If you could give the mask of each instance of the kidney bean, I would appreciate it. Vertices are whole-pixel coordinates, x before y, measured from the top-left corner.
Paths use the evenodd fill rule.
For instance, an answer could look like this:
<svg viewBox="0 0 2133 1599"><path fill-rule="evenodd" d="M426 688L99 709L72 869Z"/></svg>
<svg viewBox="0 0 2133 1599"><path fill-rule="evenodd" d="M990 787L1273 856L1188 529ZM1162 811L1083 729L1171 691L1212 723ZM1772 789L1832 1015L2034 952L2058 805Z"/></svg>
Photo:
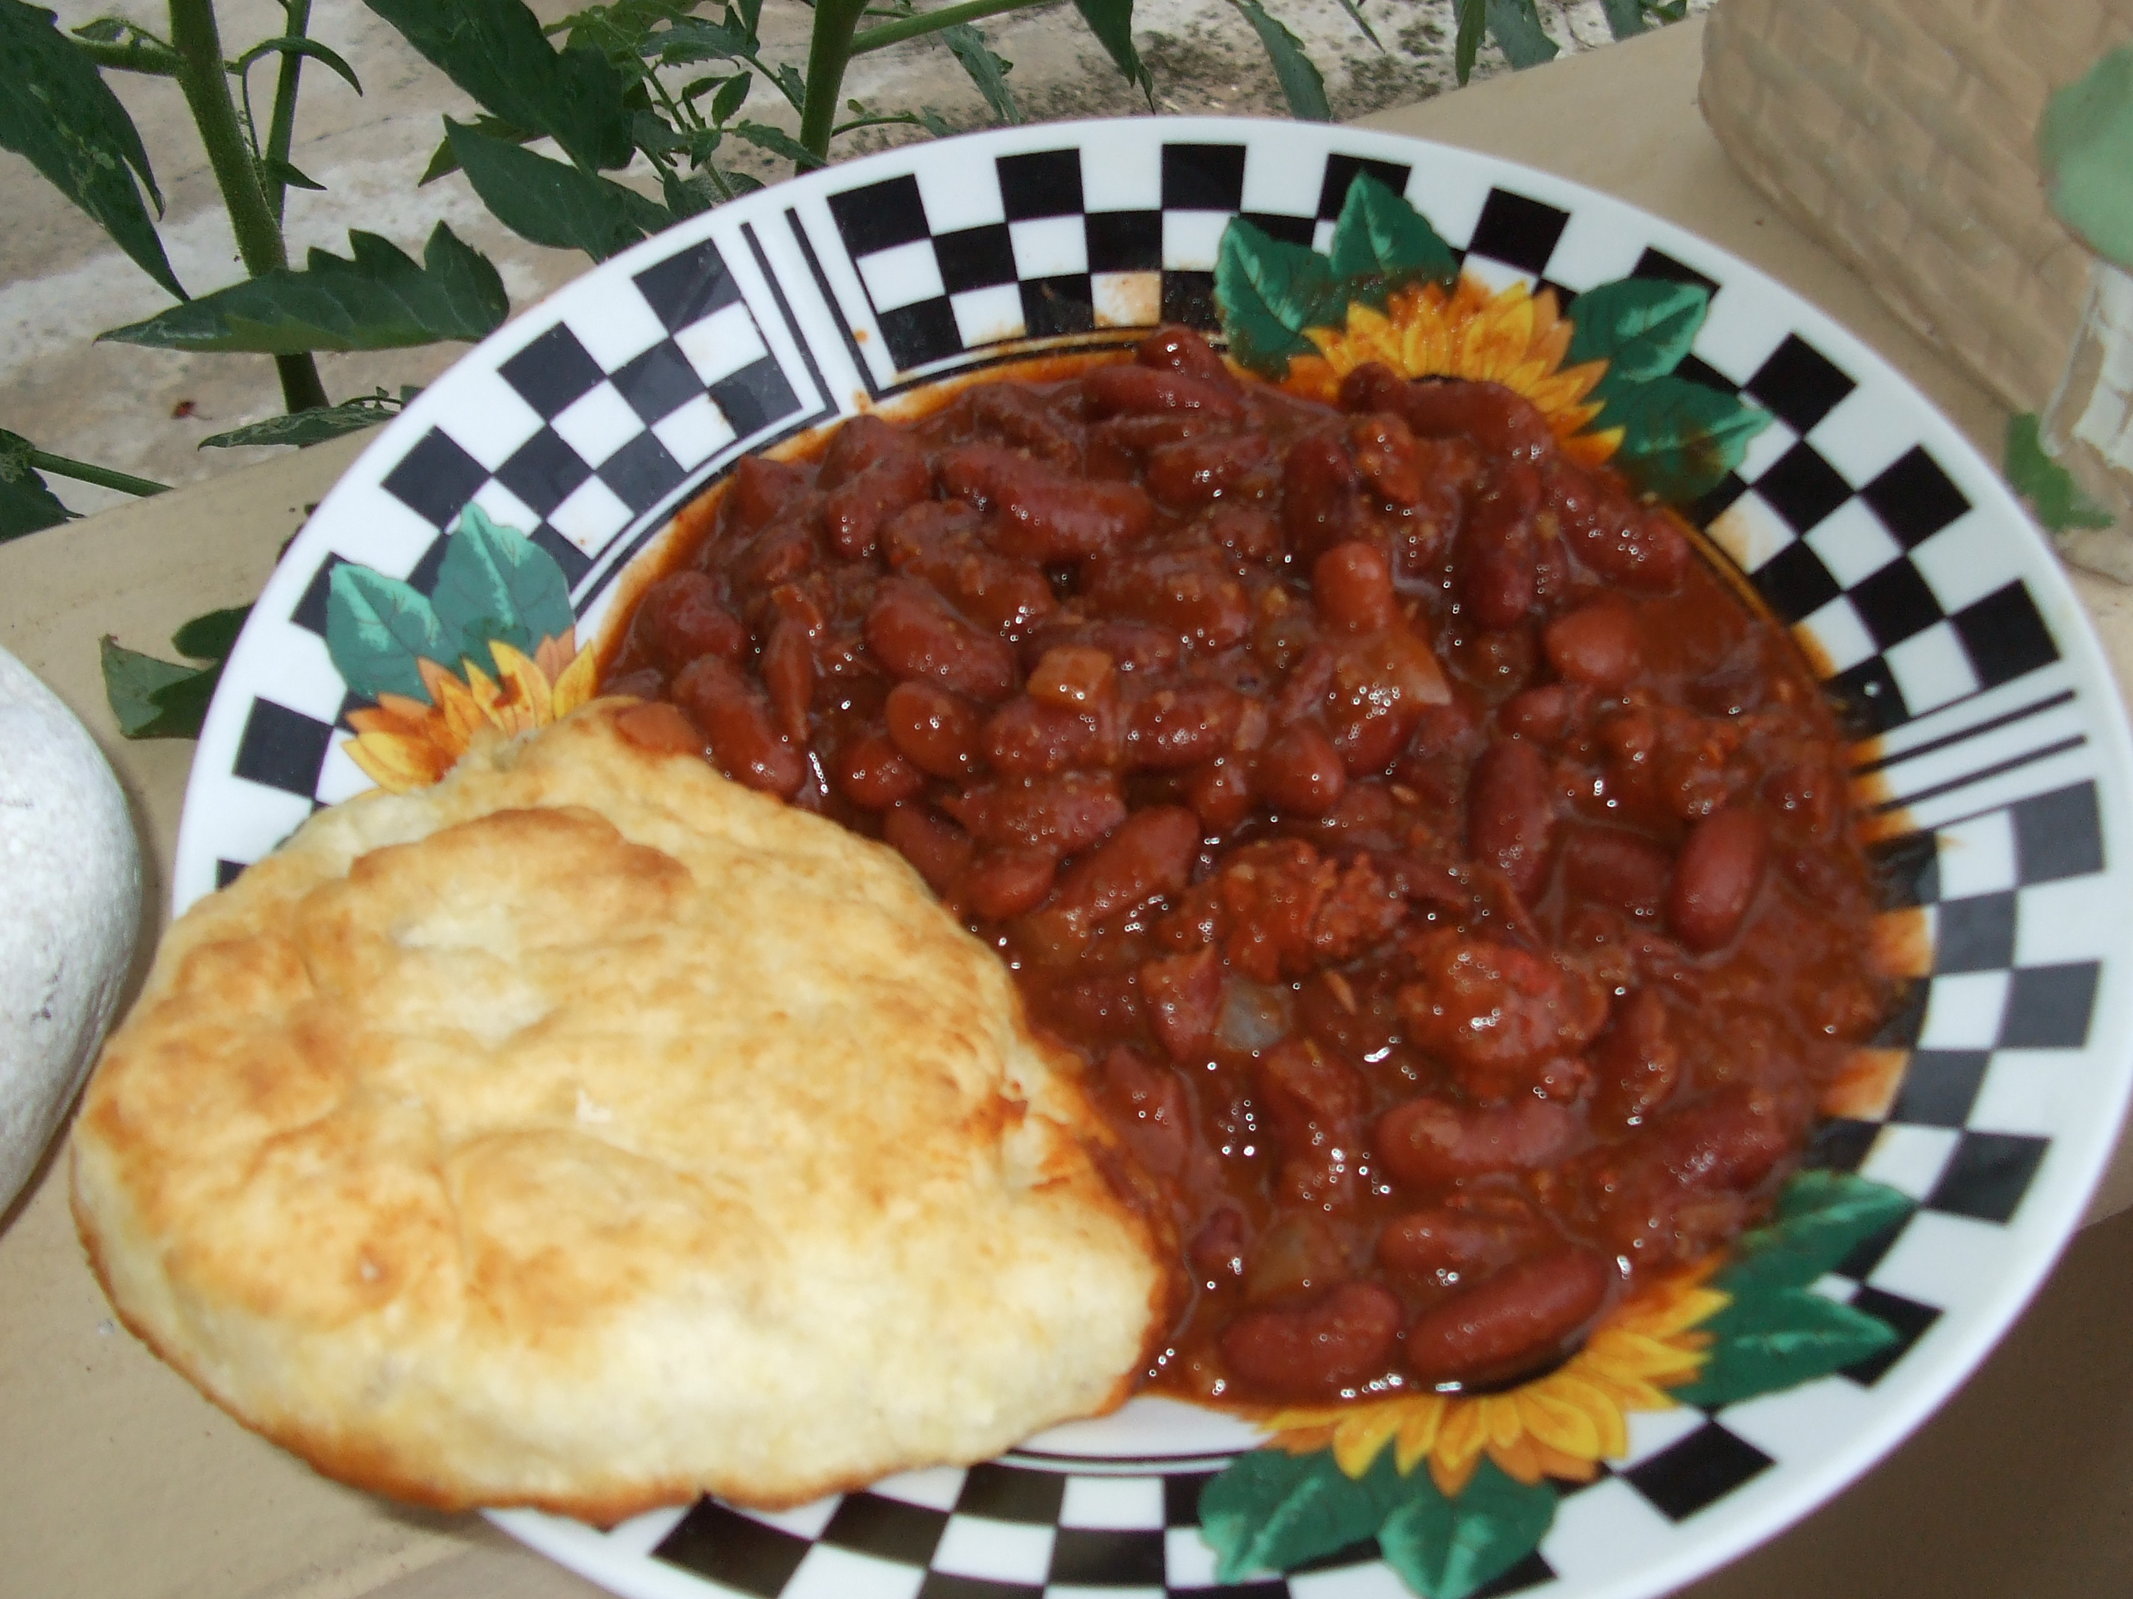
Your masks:
<svg viewBox="0 0 2133 1599"><path fill-rule="evenodd" d="M1024 782L985 785L941 800L980 840L1003 845L1022 845L1064 856L1081 852L1109 836L1127 816L1127 805L1115 776L1070 771Z"/></svg>
<svg viewBox="0 0 2133 1599"><path fill-rule="evenodd" d="M1666 901L1667 921L1675 936L1694 951L1709 952L1728 944L1739 930L1761 883L1768 853L1768 827L1760 815L1751 809L1731 806L1708 815L1693 825L1676 859Z"/></svg>
<svg viewBox="0 0 2133 1599"><path fill-rule="evenodd" d="M812 639L805 624L787 616L774 623L758 667L767 692L774 720L781 734L791 743L804 747L808 740L808 719L814 692L816 676Z"/></svg>
<svg viewBox="0 0 2133 1599"><path fill-rule="evenodd" d="M1408 383L1401 408L1415 434L1436 437L1464 433L1474 438L1487 452L1522 462L1538 462L1555 455L1555 439L1545 416L1524 396L1493 382L1451 380Z"/></svg>
<svg viewBox="0 0 2133 1599"><path fill-rule="evenodd" d="M1219 1337L1220 1349L1234 1375L1243 1383L1270 1396L1302 1400L1331 1397L1382 1372L1397 1345L1401 1316L1399 1300L1388 1290L1374 1283L1347 1281L1306 1307L1247 1309L1228 1324Z"/></svg>
<svg viewBox="0 0 2133 1599"><path fill-rule="evenodd" d="M1377 1238L1376 1257L1388 1269L1423 1286L1448 1287L1475 1280L1521 1256L1537 1252L1550 1239L1549 1229L1531 1209L1513 1196L1475 1196L1453 1195L1454 1200L1470 1198L1481 1203L1465 1204L1449 1203L1400 1215L1384 1224Z"/></svg>
<svg viewBox="0 0 2133 1599"><path fill-rule="evenodd" d="M1609 1026L1593 1044L1592 1059L1596 1074L1592 1113L1602 1124L1621 1127L1639 1126L1672 1096L1681 1074L1680 1050L1671 1033L1663 1001L1650 989L1637 989L1616 1005Z"/></svg>
<svg viewBox="0 0 2133 1599"><path fill-rule="evenodd" d="M1476 857L1502 871L1522 900L1533 902L1545 885L1555 830L1555 806L1550 768L1538 747L1520 738L1492 742L1475 764L1468 788L1467 835L1469 848Z"/></svg>
<svg viewBox="0 0 2133 1599"><path fill-rule="evenodd" d="M1330 626L1367 634L1391 627L1401 620L1389 562L1379 546L1353 539L1331 547L1318 556L1312 567L1314 609Z"/></svg>
<svg viewBox="0 0 2133 1599"><path fill-rule="evenodd" d="M1558 683L1538 686L1515 694L1497 709L1497 722L1503 731L1543 745L1554 745L1566 738L1573 727L1582 725L1591 695L1576 685Z"/></svg>
<svg viewBox="0 0 2133 1599"><path fill-rule="evenodd" d="M1093 563L1085 585L1086 601L1108 613L1147 622L1184 636L1199 648L1212 652L1229 648L1245 639L1251 620L1250 600L1244 587L1223 562L1202 551L1174 551L1114 556Z"/></svg>
<svg viewBox="0 0 2133 1599"><path fill-rule="evenodd" d="M1147 456L1146 477L1148 489L1161 504L1186 511L1208 503L1236 488L1247 475L1268 460L1269 447L1263 435L1227 433L1158 447Z"/></svg>
<svg viewBox="0 0 2133 1599"><path fill-rule="evenodd" d="M1121 1129L1142 1166L1160 1176L1174 1176L1185 1164L1191 1136L1190 1115L1185 1085L1172 1068L1143 1060L1134 1050L1115 1047L1106 1057L1102 1066L1103 1088L1124 1113Z"/></svg>
<svg viewBox="0 0 2133 1599"><path fill-rule="evenodd" d="M1005 699L1017 687L1017 664L1010 646L961 617L936 591L912 579L893 577L884 582L865 619L865 638L870 649L890 674L905 680L929 680L948 690L988 703Z"/></svg>
<svg viewBox="0 0 2133 1599"><path fill-rule="evenodd" d="M820 553L815 535L807 526L794 523L774 524L754 537L732 560L734 583L739 592L765 592L799 577L817 566Z"/></svg>
<svg viewBox="0 0 2133 1599"><path fill-rule="evenodd" d="M1374 1144L1383 1167L1395 1180L1414 1187L1437 1188L1494 1171L1525 1170L1551 1165L1568 1153L1579 1132L1578 1116L1568 1107L1553 1100L1521 1099L1495 1106L1467 1106L1436 1098L1418 1097L1388 1110L1378 1122Z"/></svg>
<svg viewBox="0 0 2133 1599"><path fill-rule="evenodd" d="M830 775L839 793L865 809L879 811L917 797L924 789L925 777L882 733L870 731L861 734L839 751Z"/></svg>
<svg viewBox="0 0 2133 1599"><path fill-rule="evenodd" d="M983 736L985 754L997 771L1009 777L1037 777L1074 768L1115 766L1120 761L1123 747L1115 705L1085 713L1023 695L1013 698L994 712L985 725Z"/></svg>
<svg viewBox="0 0 2133 1599"><path fill-rule="evenodd" d="M1808 1108L1746 1082L1720 1087L1702 1099L1670 1109L1650 1122L1646 1151L1685 1186L1701 1189L1749 1190L1762 1182L1790 1153L1793 1138L1808 1118Z"/></svg>
<svg viewBox="0 0 2133 1599"><path fill-rule="evenodd" d="M933 776L952 780L969 778L979 767L981 744L981 713L966 701L931 682L909 681L892 686L884 703L884 722L889 739L919 770Z"/></svg>
<svg viewBox="0 0 2133 1599"><path fill-rule="evenodd" d="M753 535L770 524L785 508L807 490L806 474L798 467L751 454L736 464L729 478L721 506L725 537L732 539Z"/></svg>
<svg viewBox="0 0 2133 1599"><path fill-rule="evenodd" d="M1567 1246L1519 1261L1423 1311L1409 1327L1404 1352L1407 1365L1419 1378L1432 1383L1492 1384L1518 1376L1550 1360L1597 1315L1619 1276L1603 1258L1589 1249Z"/></svg>
<svg viewBox="0 0 2133 1599"><path fill-rule="evenodd" d="M1024 657L1036 663L1050 650L1062 647L1084 647L1100 650L1111 657L1120 672L1153 674L1172 671L1184 657L1185 644L1176 632L1139 621L1100 619L1057 618L1041 627L1024 644Z"/></svg>
<svg viewBox="0 0 2133 1599"><path fill-rule="evenodd" d="M959 882L974 853L974 844L965 830L923 804L905 803L893 806L882 817L883 839L904 856L936 894L945 896Z"/></svg>
<svg viewBox="0 0 2133 1599"><path fill-rule="evenodd" d="M823 526L834 550L845 559L859 559L873 548L879 531L890 518L928 496L933 474L917 451L907 448L904 452L886 457L832 489L823 500Z"/></svg>
<svg viewBox="0 0 2133 1599"><path fill-rule="evenodd" d="M1196 767L1186 774L1182 795L1211 834L1227 833L1251 811L1254 799L1248 762L1239 758L1224 756Z"/></svg>
<svg viewBox="0 0 2133 1599"><path fill-rule="evenodd" d="M722 603L715 580L699 570L684 570L667 575L647 589L632 627L633 635L667 675L677 674L696 658L707 655L736 662L749 646L748 633L736 616Z"/></svg>
<svg viewBox="0 0 2133 1599"><path fill-rule="evenodd" d="M1420 451L1405 418L1387 409L1357 416L1350 422L1347 432L1351 451L1360 474L1384 500L1396 507L1414 507L1422 499L1424 484Z"/></svg>
<svg viewBox="0 0 2133 1599"><path fill-rule="evenodd" d="M1311 722L1298 722L1276 733L1259 755L1254 770L1254 788L1276 811L1304 816L1325 816L1337 807L1347 787L1347 769L1337 748L1325 731Z"/></svg>
<svg viewBox="0 0 2133 1599"><path fill-rule="evenodd" d="M1046 563L1076 560L1140 539L1150 527L1154 508L1145 490L1130 482L1084 480L1061 475L1012 450L993 444L968 444L944 449L936 459L936 477L948 495L998 510L988 536L1002 554Z"/></svg>
<svg viewBox="0 0 2133 1599"><path fill-rule="evenodd" d="M1104 365L1086 371L1081 378L1085 409L1092 418L1177 411L1198 411L1229 421L1241 420L1246 413L1234 382L1225 383L1183 371L1134 364Z"/></svg>
<svg viewBox="0 0 2133 1599"><path fill-rule="evenodd" d="M1563 680L1615 693L1628 686L1641 670L1642 643L1635 614L1624 604L1604 600L1588 604L1548 622L1542 633L1542 651Z"/></svg>
<svg viewBox="0 0 2133 1599"><path fill-rule="evenodd" d="M1580 823L1567 831L1561 845L1564 883L1573 896L1610 905L1643 918L1656 918L1666 898L1674 861L1666 850L1648 838L1625 829Z"/></svg>
<svg viewBox="0 0 2133 1599"><path fill-rule="evenodd" d="M1264 563L1274 561L1282 555L1280 525L1272 515L1258 506L1223 501L1210 508L1200 525L1209 540L1245 560Z"/></svg>
<svg viewBox="0 0 2133 1599"><path fill-rule="evenodd" d="M1367 1105L1368 1089L1356 1067L1304 1040L1289 1039L1277 1044L1259 1060L1257 1070L1259 1099L1284 1147L1291 1150L1314 1141L1314 1133L1336 1140L1351 1132Z"/></svg>
<svg viewBox="0 0 2133 1599"><path fill-rule="evenodd" d="M957 897L973 914L987 921L1005 921L1034 909L1049 895L1057 876L1057 858L1048 851L1023 847L995 847L978 851L958 884Z"/></svg>
<svg viewBox="0 0 2133 1599"><path fill-rule="evenodd" d="M1212 1290L1222 1282L1241 1278L1245 1268L1246 1225L1242 1213L1234 1207L1223 1206L1207 1219L1193 1237L1187 1248L1188 1263L1206 1287Z"/></svg>
<svg viewBox="0 0 2133 1599"><path fill-rule="evenodd" d="M852 417L834 431L823 454L816 485L824 489L834 489L889 459L918 456L917 448L901 430L876 414L863 412Z"/></svg>
<svg viewBox="0 0 2133 1599"><path fill-rule="evenodd" d="M805 754L778 734L767 699L725 661L703 656L681 672L672 685L674 701L705 734L717 764L731 780L787 799L798 791L808 772Z"/></svg>
<svg viewBox="0 0 2133 1599"><path fill-rule="evenodd" d="M1197 682L1159 689L1133 702L1128 726L1125 756L1129 765L1140 769L1171 770L1200 765L1229 752L1243 716L1245 701L1236 691L1217 683Z"/></svg>
<svg viewBox="0 0 2133 1599"><path fill-rule="evenodd" d="M1136 348L1135 361L1142 366L1173 370L1234 392L1239 387L1236 378L1199 333L1182 325L1166 324L1144 338Z"/></svg>
<svg viewBox="0 0 2133 1599"><path fill-rule="evenodd" d="M1526 620L1535 603L1536 539L1532 520L1539 504L1538 478L1529 466L1514 462L1506 466L1497 482L1473 507L1459 544L1459 597L1463 609L1481 627L1500 631L1516 627Z"/></svg>
<svg viewBox="0 0 2133 1599"><path fill-rule="evenodd" d="M1339 438L1329 434L1311 434L1292 445L1283 461L1281 522L1294 555L1305 560L1351 536L1361 518L1360 477Z"/></svg>
<svg viewBox="0 0 2133 1599"><path fill-rule="evenodd" d="M1383 363L1372 361L1357 366L1344 376L1337 392L1337 403L1342 410L1353 413L1388 412L1403 415L1409 383Z"/></svg>
<svg viewBox="0 0 2133 1599"><path fill-rule="evenodd" d="M1103 843L1067 870L1051 903L1030 920L1046 922L1041 934L1054 944L1071 945L1084 941L1095 926L1160 895L1176 894L1185 888L1200 840L1199 822L1192 812L1176 805L1141 808L1125 818Z"/></svg>
<svg viewBox="0 0 2133 1599"><path fill-rule="evenodd" d="M1008 383L977 385L965 391L961 404L977 435L1009 444L1052 466L1071 470L1081 465L1082 449L1065 424L1022 385Z"/></svg>
<svg viewBox="0 0 2133 1599"><path fill-rule="evenodd" d="M1139 980L1147 1019L1159 1042L1174 1059L1187 1062L1201 1059L1211 1038L1221 1005L1223 966L1219 950L1211 946L1186 953L1160 957L1144 962L1139 969Z"/></svg>
<svg viewBox="0 0 2133 1599"><path fill-rule="evenodd" d="M1551 471L1546 482L1546 499L1555 509L1565 542L1583 564L1597 576L1639 593L1668 593L1677 588L1692 558L1688 537L1666 512L1642 507L1605 479L1565 470Z"/></svg>

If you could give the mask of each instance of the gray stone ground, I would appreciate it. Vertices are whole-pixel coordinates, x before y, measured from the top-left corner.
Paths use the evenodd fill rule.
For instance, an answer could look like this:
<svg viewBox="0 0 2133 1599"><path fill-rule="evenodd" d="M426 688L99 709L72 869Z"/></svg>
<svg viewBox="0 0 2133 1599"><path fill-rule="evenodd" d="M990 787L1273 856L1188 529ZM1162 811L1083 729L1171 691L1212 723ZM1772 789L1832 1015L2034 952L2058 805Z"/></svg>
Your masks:
<svg viewBox="0 0 2133 1599"><path fill-rule="evenodd" d="M201 437L273 414L280 398L265 357L183 354L92 342L97 332L162 310L168 297L18 156L0 153L0 425L52 451L177 484L265 457L267 450L197 449ZM414 253L439 219L497 262L515 306L523 306L587 268L585 256L532 246L501 228L457 176L419 188L416 182L441 134L440 116L468 114L466 99L356 0L316 0L311 33L346 56L364 82L360 98L326 70L307 64L293 158L326 192L290 191L286 230L294 257L316 244L344 254L350 225L381 234ZM1335 0L1266 0L1320 64L1338 118L1428 97L1452 87L1452 0L1360 0L1385 49L1369 44ZM1284 102L1255 36L1228 0L1139 0L1135 29L1164 113L1231 115L1282 114ZM161 231L178 278L196 295L242 275L205 159L174 84L127 74L106 74L139 124L167 204ZM1028 121L1145 111L1064 1L984 23L994 49L1015 64L1010 82ZM944 46L927 38L858 58L845 90L877 109L933 107L958 127L984 125L985 105ZM462 352L462 345L320 358L333 399L430 380ZM1597 0L1539 0L1552 37L1568 52L1609 42ZM280 9L269 0L226 0L218 7L227 55L279 31ZM164 6L151 0L55 0L62 26L117 13L164 32ZM809 12L794 0L768 0L764 33L788 59L803 60ZM120 501L114 493L54 479L54 490L83 513ZM748 113L769 121L783 102L759 88ZM1507 67L1493 47L1477 63L1477 78ZM271 62L256 70L256 93L271 94ZM543 17L562 16L572 6L536 0ZM784 174L767 158L756 169L766 179ZM836 152L855 155L868 146L853 137Z"/></svg>

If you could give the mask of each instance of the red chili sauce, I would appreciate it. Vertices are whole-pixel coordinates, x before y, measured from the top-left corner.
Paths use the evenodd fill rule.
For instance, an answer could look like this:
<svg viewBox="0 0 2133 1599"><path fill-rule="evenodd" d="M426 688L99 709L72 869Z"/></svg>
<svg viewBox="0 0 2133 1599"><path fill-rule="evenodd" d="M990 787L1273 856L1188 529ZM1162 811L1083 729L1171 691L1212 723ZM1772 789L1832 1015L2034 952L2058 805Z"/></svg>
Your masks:
<svg viewBox="0 0 2133 1599"><path fill-rule="evenodd" d="M1570 457L1528 401L1491 383L1405 381L1374 365L1349 375L1335 408L1235 376L1194 334L1174 329L1063 380L982 383L907 426L858 416L807 461L745 460L695 515L699 538L645 594L609 671L608 688L672 700L728 775L891 843L1012 967L1031 1017L1088 1062L1091 1091L1139 1161L1142 1198L1176 1235L1190 1291L1151 1385L1184 1396L1263 1405L1409 1387L1489 1388L1558 1362L1640 1278L1697 1261L1761 1217L1801 1154L1822 1091L1892 1002L1873 944L1874 887L1847 806L1845 742L1794 644L1698 558L1679 519Z"/></svg>

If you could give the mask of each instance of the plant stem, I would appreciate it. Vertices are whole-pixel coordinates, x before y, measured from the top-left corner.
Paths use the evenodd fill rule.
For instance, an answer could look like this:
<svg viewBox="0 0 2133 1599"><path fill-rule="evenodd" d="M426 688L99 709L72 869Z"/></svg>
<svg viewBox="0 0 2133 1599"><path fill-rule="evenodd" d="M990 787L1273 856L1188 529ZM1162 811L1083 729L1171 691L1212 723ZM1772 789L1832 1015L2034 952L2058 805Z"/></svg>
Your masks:
<svg viewBox="0 0 2133 1599"><path fill-rule="evenodd" d="M286 50L281 53L266 152L268 162L286 164L293 142L293 130L303 56L297 50ZM312 0L285 0L286 35L297 38L305 37ZM277 228L283 219L286 185L271 169L266 178L268 204Z"/></svg>
<svg viewBox="0 0 2133 1599"><path fill-rule="evenodd" d="M35 449L29 452L28 463L32 468L81 482L139 496L151 495L167 491L168 485Z"/></svg>
<svg viewBox="0 0 2133 1599"><path fill-rule="evenodd" d="M961 23L969 23L989 16L1048 3L1050 0L964 0L960 3L934 11L869 28L856 34L851 43L849 53L854 55L874 50Z"/></svg>
<svg viewBox="0 0 2133 1599"><path fill-rule="evenodd" d="M249 274L255 277L287 266L286 248L246 143L228 85L212 0L170 0L171 39L181 61L177 77L199 132L227 210L241 258ZM314 361L309 353L274 357L288 411L322 407L328 402Z"/></svg>
<svg viewBox="0 0 2133 1599"><path fill-rule="evenodd" d="M869 0L817 0L807 68L799 141L812 153L826 161L829 142L836 118L844 73L850 57L854 30Z"/></svg>

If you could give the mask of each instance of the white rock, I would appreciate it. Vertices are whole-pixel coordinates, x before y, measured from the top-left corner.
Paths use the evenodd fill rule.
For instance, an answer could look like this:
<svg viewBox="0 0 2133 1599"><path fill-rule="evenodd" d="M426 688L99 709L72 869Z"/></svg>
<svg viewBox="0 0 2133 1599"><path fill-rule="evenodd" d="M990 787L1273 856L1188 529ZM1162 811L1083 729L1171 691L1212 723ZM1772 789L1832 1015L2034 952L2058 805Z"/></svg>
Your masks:
<svg viewBox="0 0 2133 1599"><path fill-rule="evenodd" d="M138 844L124 797L100 750L65 706L12 656L0 650L0 1211L4 1211L33 1171L96 1053L121 992L139 927L141 886Z"/></svg>

